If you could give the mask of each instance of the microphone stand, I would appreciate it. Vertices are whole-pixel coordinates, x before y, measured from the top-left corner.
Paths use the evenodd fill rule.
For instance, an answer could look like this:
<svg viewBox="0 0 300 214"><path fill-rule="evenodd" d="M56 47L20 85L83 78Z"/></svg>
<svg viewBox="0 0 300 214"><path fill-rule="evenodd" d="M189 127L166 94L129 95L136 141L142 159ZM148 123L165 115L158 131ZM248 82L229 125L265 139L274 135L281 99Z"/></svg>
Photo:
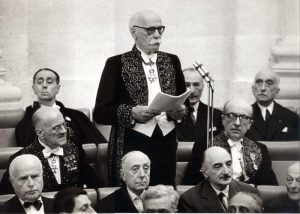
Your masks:
<svg viewBox="0 0 300 214"><path fill-rule="evenodd" d="M206 83L207 83L208 89L208 97L207 106L208 104L207 113L207 126L206 135L207 149L209 146L209 138L211 142L212 147L213 145L213 109L214 111L213 104L214 85L214 81L210 75L203 66L204 65L200 64L196 61L193 65L198 72ZM209 133L209 130L211 130L211 133Z"/></svg>

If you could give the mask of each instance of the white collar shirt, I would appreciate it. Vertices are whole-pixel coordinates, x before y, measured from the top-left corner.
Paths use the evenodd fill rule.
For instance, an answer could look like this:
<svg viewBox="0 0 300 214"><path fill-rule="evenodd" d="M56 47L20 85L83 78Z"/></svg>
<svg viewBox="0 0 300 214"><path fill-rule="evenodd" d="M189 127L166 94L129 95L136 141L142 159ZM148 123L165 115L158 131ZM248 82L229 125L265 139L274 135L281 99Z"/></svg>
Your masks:
<svg viewBox="0 0 300 214"><path fill-rule="evenodd" d="M55 177L58 184L61 184L61 173L60 160L59 156L63 156L63 148L61 147L57 147L56 149L52 149L50 148L45 144L39 140L39 143L46 148L42 151L45 158L46 158L53 173L53 174ZM51 157L51 153L56 155Z"/></svg>
<svg viewBox="0 0 300 214"><path fill-rule="evenodd" d="M267 111L267 108L271 115L272 115L274 107L274 102L273 102L267 107L265 107L259 104L258 105L261 111L262 116L265 121L266 119L266 109Z"/></svg>
<svg viewBox="0 0 300 214"><path fill-rule="evenodd" d="M139 196L134 193L127 187L127 190L130 198L136 208L139 212L143 212L143 206L141 198L145 191L142 192Z"/></svg>
<svg viewBox="0 0 300 214"><path fill-rule="evenodd" d="M193 113L195 120L197 120L197 116L199 104L200 101L197 102L197 103L192 106L194 110ZM205 117L205 119L206 119L206 118Z"/></svg>
<svg viewBox="0 0 300 214"><path fill-rule="evenodd" d="M36 200L40 200L42 203L42 205L40 209L38 211L34 206L30 206L27 208L23 207L26 213L27 214L42 214L46 213L44 211L44 206L41 196ZM22 206L23 206L23 205L25 202L19 198L19 200Z"/></svg>
<svg viewBox="0 0 300 214"><path fill-rule="evenodd" d="M242 139L238 141L234 141L230 139L228 139L228 143L230 147L231 151L232 159L233 178L238 180L241 176L243 173L243 160L242 145L241 143Z"/></svg>

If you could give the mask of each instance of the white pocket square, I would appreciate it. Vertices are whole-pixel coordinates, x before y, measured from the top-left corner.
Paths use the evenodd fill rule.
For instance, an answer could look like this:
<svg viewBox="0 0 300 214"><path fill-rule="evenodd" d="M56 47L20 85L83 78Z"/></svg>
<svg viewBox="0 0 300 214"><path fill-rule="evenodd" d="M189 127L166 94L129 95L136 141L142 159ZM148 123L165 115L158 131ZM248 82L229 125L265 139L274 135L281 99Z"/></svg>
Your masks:
<svg viewBox="0 0 300 214"><path fill-rule="evenodd" d="M288 127L284 127L282 130L282 132L288 132Z"/></svg>

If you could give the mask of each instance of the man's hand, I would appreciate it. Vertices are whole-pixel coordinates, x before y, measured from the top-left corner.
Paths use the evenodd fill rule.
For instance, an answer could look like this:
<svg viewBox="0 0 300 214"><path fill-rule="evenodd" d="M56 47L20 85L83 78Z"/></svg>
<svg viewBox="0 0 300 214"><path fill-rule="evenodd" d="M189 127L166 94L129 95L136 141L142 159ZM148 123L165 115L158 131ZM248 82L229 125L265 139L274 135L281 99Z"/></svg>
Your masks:
<svg viewBox="0 0 300 214"><path fill-rule="evenodd" d="M136 105L138 106L133 107L131 113L132 118L137 121L140 122L144 123L148 121L154 117L160 114L161 112L156 110L150 109L146 106Z"/></svg>
<svg viewBox="0 0 300 214"><path fill-rule="evenodd" d="M186 116L187 112L187 107L186 109L185 105L181 105L179 108L172 110L166 112L168 116L172 118L174 120L180 120L184 118Z"/></svg>

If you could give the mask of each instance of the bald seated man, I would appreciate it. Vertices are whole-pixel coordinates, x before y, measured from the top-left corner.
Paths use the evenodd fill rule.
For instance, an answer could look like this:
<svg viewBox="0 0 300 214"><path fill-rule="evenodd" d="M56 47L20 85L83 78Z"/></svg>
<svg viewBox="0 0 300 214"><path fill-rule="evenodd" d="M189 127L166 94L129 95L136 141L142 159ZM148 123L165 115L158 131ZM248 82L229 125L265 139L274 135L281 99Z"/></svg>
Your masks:
<svg viewBox="0 0 300 214"><path fill-rule="evenodd" d="M252 86L252 92L256 100L256 101L253 105L253 125L247 133L247 137L255 141L287 141L300 140L300 129L299 125L300 121L299 115L284 107L276 102L275 99L278 95L280 90L279 84L280 80L279 76L269 68L268 69L264 69L257 73L254 79L254 82Z"/></svg>
<svg viewBox="0 0 300 214"><path fill-rule="evenodd" d="M271 201L265 205L266 212L277 213L300 213L300 161L298 161L293 163L293 164L289 166L287 174L286 183L287 194L281 196L276 199Z"/></svg>
<svg viewBox="0 0 300 214"><path fill-rule="evenodd" d="M204 154L204 160L201 169L205 177L205 180L199 183L181 195L179 202L178 208L179 212L188 213L223 213L227 212L228 206L228 202L232 197L236 193L240 191L245 191L254 193L259 194L257 190L253 187L247 184L238 181L232 178L233 173L231 156L228 151L221 147L214 146L207 149Z"/></svg>
<svg viewBox="0 0 300 214"><path fill-rule="evenodd" d="M44 183L44 191L58 191L67 186L89 187L93 188L97 187L96 175L92 168L88 164L85 158L85 154L82 148L78 147L73 140L73 138L69 138L67 134L65 119L59 110L51 107L41 107L33 114L33 122L37 136L35 142L25 147L11 157L9 161L22 154L32 154L37 156L40 160L42 164L44 173L43 175ZM7 176L4 175L1 184L1 192L6 191L11 192L11 190L7 184L8 182Z"/></svg>
<svg viewBox="0 0 300 214"><path fill-rule="evenodd" d="M123 156L122 160L120 173L122 177L124 183L121 188L104 198L98 203L96 211L102 213L136 213L144 211L141 197L145 190L148 188L150 180L150 168L151 162L147 155L139 151L131 151Z"/></svg>
<svg viewBox="0 0 300 214"><path fill-rule="evenodd" d="M172 95L180 95L186 91L184 79L179 58L175 55L159 51L160 46L163 33L165 29L162 20L158 14L149 10L143 10L132 15L129 21L129 29L134 41L133 47L131 51L115 56L109 58L106 62L101 78L96 99L93 117L97 123L112 125L112 134L110 136L109 151L110 175L111 185L118 186L122 183L119 168L122 156L128 152L138 150L146 154L151 161L152 166L151 181L151 185L161 184L170 185L175 185L177 139L175 125L181 120L187 116L187 103L171 111L164 112L157 110L153 110L148 107L158 92L162 92Z"/></svg>
<svg viewBox="0 0 300 214"><path fill-rule="evenodd" d="M260 196L253 193L245 192L238 192L230 199L229 204L228 213L262 213L263 211L263 209L262 200Z"/></svg>
<svg viewBox="0 0 300 214"><path fill-rule="evenodd" d="M225 103L222 115L222 121L224 128L224 132L222 132L218 135L214 136L213 143L214 146L219 146L227 150L232 156L233 179L256 185L278 185L276 176L272 169L271 163L272 164L267 147L263 144L248 139L245 135L251 126L252 122L252 107L245 100L238 98L233 98ZM192 169L194 174L201 173L199 170L201 166L201 161L203 158L203 152L206 148L206 140L200 144L195 144L193 149L199 152L195 153L192 153L191 165L196 166ZM198 158L199 162L192 162L197 159L193 156L199 156ZM198 146L198 148L194 147Z"/></svg>
<svg viewBox="0 0 300 214"><path fill-rule="evenodd" d="M0 205L0 213L40 213L38 214L51 213L52 211L52 199L49 199L42 196L41 195L43 188L44 183L43 180L43 170L41 162L36 156L29 154L25 154L17 157L10 163L9 170L9 179L13 187L15 195L12 198Z"/></svg>

